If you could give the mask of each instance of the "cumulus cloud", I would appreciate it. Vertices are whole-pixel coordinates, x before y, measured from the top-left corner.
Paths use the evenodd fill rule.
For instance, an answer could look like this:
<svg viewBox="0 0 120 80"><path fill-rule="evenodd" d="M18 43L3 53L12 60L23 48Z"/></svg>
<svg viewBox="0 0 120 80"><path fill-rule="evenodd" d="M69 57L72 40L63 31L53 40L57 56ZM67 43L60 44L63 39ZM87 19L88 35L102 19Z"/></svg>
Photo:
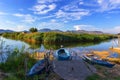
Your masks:
<svg viewBox="0 0 120 80"><path fill-rule="evenodd" d="M36 18L36 17L31 16L33 15L27 14L23 14L17 13L12 15L20 18L23 18L23 20L21 21L29 23L35 22Z"/></svg>
<svg viewBox="0 0 120 80"><path fill-rule="evenodd" d="M74 26L75 30L81 30L80 26L81 27L80 25L76 25Z"/></svg>

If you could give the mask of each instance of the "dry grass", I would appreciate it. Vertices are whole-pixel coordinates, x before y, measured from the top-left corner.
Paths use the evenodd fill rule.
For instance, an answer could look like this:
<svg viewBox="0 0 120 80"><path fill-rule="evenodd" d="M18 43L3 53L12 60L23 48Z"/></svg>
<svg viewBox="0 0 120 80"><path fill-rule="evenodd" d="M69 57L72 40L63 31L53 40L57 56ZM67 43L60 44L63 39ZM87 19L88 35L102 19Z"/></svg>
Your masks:
<svg viewBox="0 0 120 80"><path fill-rule="evenodd" d="M110 55L108 51L93 51L92 53L95 55L99 56L101 59L105 59Z"/></svg>
<svg viewBox="0 0 120 80"><path fill-rule="evenodd" d="M120 53L120 48L110 48L110 51Z"/></svg>
<svg viewBox="0 0 120 80"><path fill-rule="evenodd" d="M92 53L95 55L99 56L101 59L104 59L108 61L120 64L120 58L108 58L109 54L110 55L108 51L93 51Z"/></svg>
<svg viewBox="0 0 120 80"><path fill-rule="evenodd" d="M35 58L33 59L39 60L44 59L45 53L46 52L35 52L37 53L30 54L30 57ZM53 60L54 58L54 57L51 53L49 57L50 57L50 60Z"/></svg>
<svg viewBox="0 0 120 80"><path fill-rule="evenodd" d="M108 58L107 60L111 62L114 62L120 64L120 58Z"/></svg>

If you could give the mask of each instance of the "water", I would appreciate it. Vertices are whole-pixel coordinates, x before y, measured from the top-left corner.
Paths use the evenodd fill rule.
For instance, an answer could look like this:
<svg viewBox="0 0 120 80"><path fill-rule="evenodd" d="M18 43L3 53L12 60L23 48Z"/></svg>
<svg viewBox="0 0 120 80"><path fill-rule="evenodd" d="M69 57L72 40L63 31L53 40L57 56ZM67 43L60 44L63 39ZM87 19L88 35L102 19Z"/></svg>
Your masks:
<svg viewBox="0 0 120 80"><path fill-rule="evenodd" d="M73 43L59 44L44 44L44 48L47 49L51 49L51 48L55 50L59 49L60 47L60 45L62 45L66 48L68 48L76 52L81 53L84 51L85 53L85 51L98 50L98 51L109 50L109 48L113 46L116 47L117 45L116 46L117 39L113 39L115 40L110 40L98 43L93 43L95 42L89 43ZM4 51L0 51L0 59L2 59L1 56L4 56L4 58L7 58L6 54L7 56L7 51L5 50L9 49L11 51L15 49L16 48L20 50L20 48L21 50L24 45L25 47L25 51L29 51L30 52L35 51L39 51L43 50L41 51L45 50L43 48L43 44L41 48L41 44L36 44L28 43L18 40L14 40L8 39L1 37L0 38L0 43L1 45L1 40L4 41L3 49L2 50ZM113 57L120 57L120 55L116 54L118 53L114 53L110 55ZM5 54L2 53L4 52Z"/></svg>

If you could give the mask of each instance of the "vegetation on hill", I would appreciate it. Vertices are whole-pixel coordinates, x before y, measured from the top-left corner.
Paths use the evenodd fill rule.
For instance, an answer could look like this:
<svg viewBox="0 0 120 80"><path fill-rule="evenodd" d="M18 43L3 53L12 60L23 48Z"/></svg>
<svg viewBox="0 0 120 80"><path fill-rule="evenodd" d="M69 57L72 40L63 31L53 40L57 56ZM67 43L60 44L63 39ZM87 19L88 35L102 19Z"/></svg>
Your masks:
<svg viewBox="0 0 120 80"><path fill-rule="evenodd" d="M33 32L37 32L38 31L37 28L30 28L29 31L33 33Z"/></svg>

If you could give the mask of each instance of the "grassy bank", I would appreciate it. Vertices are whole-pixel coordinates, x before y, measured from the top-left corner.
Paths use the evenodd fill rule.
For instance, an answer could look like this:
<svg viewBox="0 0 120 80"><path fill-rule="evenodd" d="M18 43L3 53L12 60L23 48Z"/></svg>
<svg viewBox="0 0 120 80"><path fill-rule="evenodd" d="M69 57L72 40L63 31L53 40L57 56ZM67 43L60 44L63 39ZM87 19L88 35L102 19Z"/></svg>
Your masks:
<svg viewBox="0 0 120 80"><path fill-rule="evenodd" d="M42 33L38 32L34 33L23 33L16 32L12 33L6 33L2 34L2 36L7 38L16 39L22 40L27 42L38 43L56 43L71 42L98 42L106 40L113 38L113 35L103 34L78 34L70 33L62 32L64 33L58 32L50 32Z"/></svg>
<svg viewBox="0 0 120 80"><path fill-rule="evenodd" d="M4 44L4 41L0 40L0 80L25 80L26 76L26 74L30 69L37 61L35 58L30 56L30 53L26 52L25 51L25 47L23 46L20 50L17 48L16 48L13 50L9 50L9 47L8 49L6 45L5 47ZM52 72L49 76L49 80L53 80L53 78L57 80L60 80L61 79L57 74L53 73ZM46 74L44 70L43 73L44 74L39 75L39 79L41 80L45 80ZM38 80L38 76L36 75L33 77L27 77L27 80ZM8 57L7 58L7 59L4 60L4 54ZM6 50L5 54L4 52L4 46Z"/></svg>
<svg viewBox="0 0 120 80"><path fill-rule="evenodd" d="M95 68L96 66L97 72L98 73L96 73L91 76L87 77L87 79L85 80L120 80L120 67L119 69L120 65L116 65L116 66L112 68L108 68L101 66L96 65Z"/></svg>
<svg viewBox="0 0 120 80"><path fill-rule="evenodd" d="M26 71L25 64L25 59L28 59L27 64L27 68L30 69L33 65L34 63L35 65L36 60L28 56L30 55L27 53L22 52L15 49L12 53L11 52L6 61L7 62L4 62L0 63L0 70L2 70L2 72L10 74L6 77L5 76L3 80L24 80L25 78Z"/></svg>
<svg viewBox="0 0 120 80"><path fill-rule="evenodd" d="M26 76L25 77L26 72L25 61L26 58L27 60L27 69L30 70L30 69L37 61L31 57L30 58L28 53L24 53L22 54L18 55L20 56L15 56L9 57L7 61L4 63L0 63L0 71L3 70L1 71L5 73L9 75L7 76L3 76L3 79L1 80L25 80ZM53 79L57 80L61 80L61 79L57 74L53 73L52 72L49 76L49 80L53 80ZM45 80L46 76L46 73L45 72L41 72L43 73L39 75L39 79L41 80ZM27 77L27 80L38 80L38 75L36 75L32 77Z"/></svg>

